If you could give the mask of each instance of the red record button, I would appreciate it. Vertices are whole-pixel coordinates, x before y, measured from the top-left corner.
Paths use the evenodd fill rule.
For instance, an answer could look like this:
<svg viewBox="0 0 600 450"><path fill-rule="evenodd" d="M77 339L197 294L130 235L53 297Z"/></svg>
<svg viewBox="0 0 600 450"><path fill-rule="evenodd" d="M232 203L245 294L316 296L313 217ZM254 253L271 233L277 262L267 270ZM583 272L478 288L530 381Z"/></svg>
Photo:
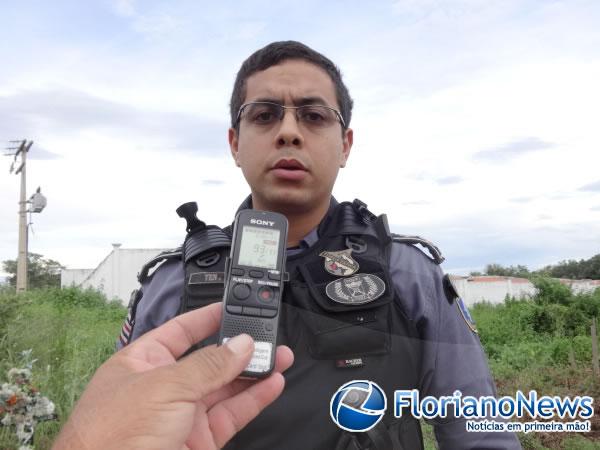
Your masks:
<svg viewBox="0 0 600 450"><path fill-rule="evenodd" d="M270 302L274 297L274 293L272 289L268 286L262 286L258 291L258 297L260 301L265 302Z"/></svg>

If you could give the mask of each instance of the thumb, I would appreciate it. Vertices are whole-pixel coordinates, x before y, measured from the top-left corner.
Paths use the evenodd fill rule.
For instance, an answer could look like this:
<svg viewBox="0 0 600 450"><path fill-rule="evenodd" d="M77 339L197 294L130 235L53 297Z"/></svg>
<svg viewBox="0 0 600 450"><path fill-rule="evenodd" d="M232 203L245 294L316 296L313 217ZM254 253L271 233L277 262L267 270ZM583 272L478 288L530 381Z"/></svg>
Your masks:
<svg viewBox="0 0 600 450"><path fill-rule="evenodd" d="M230 339L222 346L210 346L196 351L185 358L166 368L175 379L183 381L182 385L192 392L194 397L187 400L197 401L234 380L247 366L254 350L254 342L248 334L241 334Z"/></svg>

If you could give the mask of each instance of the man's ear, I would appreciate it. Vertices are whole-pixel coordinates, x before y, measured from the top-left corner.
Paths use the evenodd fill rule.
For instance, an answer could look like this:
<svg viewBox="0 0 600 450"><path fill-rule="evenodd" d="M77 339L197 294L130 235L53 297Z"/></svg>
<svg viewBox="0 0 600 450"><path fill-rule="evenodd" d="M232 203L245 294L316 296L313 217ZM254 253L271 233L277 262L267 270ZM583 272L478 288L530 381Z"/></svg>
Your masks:
<svg viewBox="0 0 600 450"><path fill-rule="evenodd" d="M353 143L353 130L349 128L344 132L343 140L343 144L342 151L340 155L340 166L341 168L345 167L347 160L348 160Z"/></svg>
<svg viewBox="0 0 600 450"><path fill-rule="evenodd" d="M229 128L228 133L228 139L230 147L231 154L237 166L240 167L238 149L238 132L233 128Z"/></svg>

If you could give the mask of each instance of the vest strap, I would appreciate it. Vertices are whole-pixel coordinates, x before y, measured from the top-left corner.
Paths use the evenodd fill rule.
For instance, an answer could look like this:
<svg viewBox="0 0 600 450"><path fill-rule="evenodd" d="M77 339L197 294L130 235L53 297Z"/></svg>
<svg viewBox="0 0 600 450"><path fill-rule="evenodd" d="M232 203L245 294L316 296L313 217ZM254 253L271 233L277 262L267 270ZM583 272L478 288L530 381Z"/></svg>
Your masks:
<svg viewBox="0 0 600 450"><path fill-rule="evenodd" d="M430 257L437 265L441 264L445 259L442 254L438 247L434 245L431 241L425 239L419 236L400 235L398 234L392 233L392 238L394 242L404 243L409 244L415 245L419 244L428 250L431 256Z"/></svg>

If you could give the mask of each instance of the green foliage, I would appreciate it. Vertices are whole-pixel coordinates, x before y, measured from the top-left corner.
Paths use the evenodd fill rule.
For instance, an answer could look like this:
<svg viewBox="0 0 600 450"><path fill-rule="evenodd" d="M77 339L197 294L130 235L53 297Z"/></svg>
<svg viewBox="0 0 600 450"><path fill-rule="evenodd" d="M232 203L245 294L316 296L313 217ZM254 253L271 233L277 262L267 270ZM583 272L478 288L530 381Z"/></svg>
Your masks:
<svg viewBox="0 0 600 450"><path fill-rule="evenodd" d="M437 446L433 426L428 423L422 419L420 423L422 431L424 443L424 450L437 450Z"/></svg>
<svg viewBox="0 0 600 450"><path fill-rule="evenodd" d="M493 305L486 303L475 304L471 309L480 333L480 338L490 358L494 358L502 353L507 345L513 353L517 353L514 346L523 345L528 347L523 352L540 357L539 350L535 350L529 343L542 343L547 347L547 351L554 351L552 338L572 340L579 336L588 336L592 317L600 311L600 291L593 294L573 294L569 287L551 279L539 277L533 280L538 292L531 300L521 300L507 299L503 304ZM501 358L506 362L511 358ZM551 356L549 361L555 361ZM561 357L561 363L566 360Z"/></svg>
<svg viewBox="0 0 600 450"><path fill-rule="evenodd" d="M557 281L542 277L535 277L533 281L538 290L532 299L516 300L508 298L503 304L492 305L488 303L477 304L470 308L478 327L481 341L488 356L489 364L497 384L499 395L513 395L517 389L527 392L534 389L543 394L564 396L589 395L596 398L600 396L600 383L592 371L592 343L590 333L591 318L597 316L600 309L600 289L591 294L575 294L566 286ZM575 433L555 434L530 433L519 435L523 449L561 449L584 450L600 447L599 441L587 439L589 435L579 435Z"/></svg>
<svg viewBox="0 0 600 450"><path fill-rule="evenodd" d="M66 268L55 260L43 258L43 255L29 252L28 257L27 271L28 275L28 289L52 287L60 287L60 270ZM2 264L4 271L12 275L8 280L9 285L15 287L16 285L17 260L5 260Z"/></svg>
<svg viewBox="0 0 600 450"><path fill-rule="evenodd" d="M600 280L600 253L587 260L582 259L578 261L572 260L562 261L555 265L550 265L535 271L530 271L525 265L507 266L502 266L501 264L493 263L486 265L483 274L487 275L506 276L528 278L535 276L540 276L557 278L578 279L591 279ZM470 276L481 276L481 272L470 272Z"/></svg>
<svg viewBox="0 0 600 450"><path fill-rule="evenodd" d="M33 290L17 295L12 291L0 290L0 373L4 374L10 368L19 364L19 353L32 348L32 357L38 359L33 366L33 377L37 388L56 404L59 422L41 423L36 429L35 440L35 449L46 449L51 447L52 440L68 416L74 404L95 371L114 351L116 339L127 310L117 302L108 303L103 294L93 290L83 290L76 288L60 289L53 288L42 290ZM17 448L10 430L0 427L0 448Z"/></svg>
<svg viewBox="0 0 600 450"><path fill-rule="evenodd" d="M600 253L587 260L582 259L579 261L574 260L562 261L554 266L547 266L542 270L552 277L562 278L579 279L600 279Z"/></svg>
<svg viewBox="0 0 600 450"><path fill-rule="evenodd" d="M546 395L588 395L600 398L600 384L591 372L591 341L589 329L591 318L600 312L600 289L592 294L573 294L569 288L553 280L534 278L539 293L530 300L507 299L503 304L480 303L471 307L500 395L513 395L517 389L528 391L534 389ZM32 349L33 357L39 359L33 366L37 388L56 403L59 421L43 423L36 428L35 443L38 449L50 448L53 439L66 419L74 404L97 367L113 353L116 339L127 310L117 302L108 303L101 292L72 288L33 290L17 295L13 289L0 289L0 375L18 363L19 354L24 350ZM542 439L537 432L519 436L524 449L540 449L555 448L579 450L598 448L598 443L583 436L565 434L552 437L556 443L551 444ZM11 432L0 427L0 448L17 448ZM423 427L427 448L435 449L433 432L430 426Z"/></svg>
<svg viewBox="0 0 600 450"><path fill-rule="evenodd" d="M522 265L512 266L505 267L499 264L493 263L486 265L484 270L485 274L489 275L517 277L528 278L531 274L529 270L526 266Z"/></svg>
<svg viewBox="0 0 600 450"><path fill-rule="evenodd" d="M557 280L546 277L538 276L532 279L532 282L536 288L537 292L534 298L535 303L542 305L554 304L569 305L573 300L573 294L569 286L566 285Z"/></svg>
<svg viewBox="0 0 600 450"><path fill-rule="evenodd" d="M569 437L562 442L562 445L565 450L598 450L599 446L598 443L592 442L579 435L574 435L576 436Z"/></svg>
<svg viewBox="0 0 600 450"><path fill-rule="evenodd" d="M600 289L596 289L593 293L578 294L577 299L573 306L577 309L581 311L585 315L589 317L600 317Z"/></svg>

